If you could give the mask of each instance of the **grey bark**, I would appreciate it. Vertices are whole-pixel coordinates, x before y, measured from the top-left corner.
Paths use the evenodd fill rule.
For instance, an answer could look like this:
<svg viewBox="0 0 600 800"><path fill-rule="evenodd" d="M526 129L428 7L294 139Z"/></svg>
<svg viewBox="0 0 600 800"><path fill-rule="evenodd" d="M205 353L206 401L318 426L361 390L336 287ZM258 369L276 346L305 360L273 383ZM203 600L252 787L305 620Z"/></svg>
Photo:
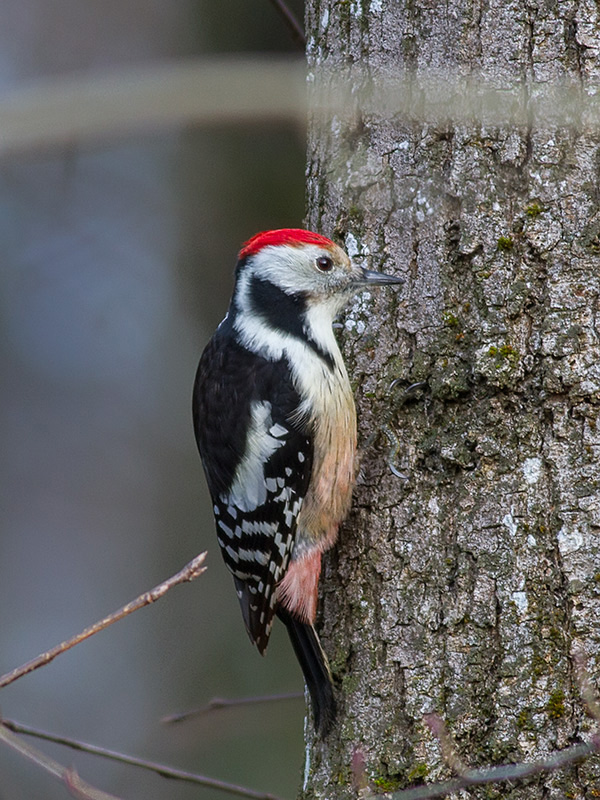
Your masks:
<svg viewBox="0 0 600 800"><path fill-rule="evenodd" d="M325 744L309 737L303 798L355 798L351 764L364 757L368 785L380 791L448 777L438 743L422 721L424 713L436 710L445 719L465 760L472 766L531 759L582 739L594 727L579 698L572 653L583 650L596 685L600 671L600 501L599 476L600 344L598 326L600 287L599 133L567 126L433 124L373 110L356 118L339 117L311 124L308 163L308 226L336 237L354 251L370 254L373 267L402 274L408 281L398 300L391 292L358 299L347 315L342 337L358 404L362 463L351 515L325 565L321 629L339 689L338 725ZM319 82L319 69L361 64L372 77L391 68L479 74L498 86L529 80L531 91L543 93L550 82L569 77L587 93L598 80L600 69L600 14L597 2L499 0L430 2L310 0L307 12L309 68ZM595 757L568 771L531 779L525 786L471 789L464 797L584 798L600 796L600 763Z"/></svg>

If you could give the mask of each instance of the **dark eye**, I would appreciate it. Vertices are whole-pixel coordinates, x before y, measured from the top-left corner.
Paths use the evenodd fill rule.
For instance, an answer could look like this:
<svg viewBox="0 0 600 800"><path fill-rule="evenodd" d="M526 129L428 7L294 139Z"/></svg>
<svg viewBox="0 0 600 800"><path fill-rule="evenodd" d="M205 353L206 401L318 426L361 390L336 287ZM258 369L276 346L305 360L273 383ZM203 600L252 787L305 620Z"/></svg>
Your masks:
<svg viewBox="0 0 600 800"><path fill-rule="evenodd" d="M319 270L323 272L328 272L332 270L333 266L333 262L331 258L326 256L322 256L316 259L316 265Z"/></svg>

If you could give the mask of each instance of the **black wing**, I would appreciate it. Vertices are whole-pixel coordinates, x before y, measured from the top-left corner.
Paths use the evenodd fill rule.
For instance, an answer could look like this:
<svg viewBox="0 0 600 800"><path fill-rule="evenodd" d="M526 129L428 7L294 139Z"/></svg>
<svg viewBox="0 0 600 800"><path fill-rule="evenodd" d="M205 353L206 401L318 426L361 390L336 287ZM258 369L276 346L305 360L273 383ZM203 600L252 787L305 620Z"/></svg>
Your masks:
<svg viewBox="0 0 600 800"><path fill-rule="evenodd" d="M218 537L225 562L233 574L246 626L251 639L262 653L267 645L276 603L276 587L286 572L295 541L296 520L308 487L313 457L312 433L298 414L300 398L293 384L287 360L269 361L242 348L229 334L218 330L201 357L195 383L193 410L196 437L213 502Z"/></svg>

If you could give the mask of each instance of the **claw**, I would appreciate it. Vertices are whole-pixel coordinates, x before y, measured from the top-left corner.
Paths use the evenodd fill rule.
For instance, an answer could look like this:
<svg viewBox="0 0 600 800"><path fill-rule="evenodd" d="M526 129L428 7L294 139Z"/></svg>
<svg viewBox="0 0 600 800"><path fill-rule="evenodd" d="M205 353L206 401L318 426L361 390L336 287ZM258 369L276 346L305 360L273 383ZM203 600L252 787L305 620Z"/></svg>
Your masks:
<svg viewBox="0 0 600 800"><path fill-rule="evenodd" d="M402 480L407 481L409 480L408 476L398 470L394 463L400 450L400 443L396 435L390 427L386 424L381 426L381 429L388 439L390 443L390 448L388 454L387 463L390 470L394 475Z"/></svg>
<svg viewBox="0 0 600 800"><path fill-rule="evenodd" d="M409 385L405 390L405 394L407 395L415 391L428 385L426 381L420 381ZM389 391L393 390L398 384L402 382L402 378L396 378L391 382L389 387Z"/></svg>

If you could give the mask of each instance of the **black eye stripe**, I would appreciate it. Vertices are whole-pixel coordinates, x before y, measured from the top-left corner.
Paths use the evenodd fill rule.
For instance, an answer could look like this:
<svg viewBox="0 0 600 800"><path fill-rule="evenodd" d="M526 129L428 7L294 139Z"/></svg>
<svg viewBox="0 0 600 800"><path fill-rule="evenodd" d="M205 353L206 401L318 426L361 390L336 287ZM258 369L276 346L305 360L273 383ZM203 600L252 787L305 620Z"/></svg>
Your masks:
<svg viewBox="0 0 600 800"><path fill-rule="evenodd" d="M331 258L326 256L322 256L316 259L316 265L319 270L323 272L329 272L333 267L333 262Z"/></svg>

